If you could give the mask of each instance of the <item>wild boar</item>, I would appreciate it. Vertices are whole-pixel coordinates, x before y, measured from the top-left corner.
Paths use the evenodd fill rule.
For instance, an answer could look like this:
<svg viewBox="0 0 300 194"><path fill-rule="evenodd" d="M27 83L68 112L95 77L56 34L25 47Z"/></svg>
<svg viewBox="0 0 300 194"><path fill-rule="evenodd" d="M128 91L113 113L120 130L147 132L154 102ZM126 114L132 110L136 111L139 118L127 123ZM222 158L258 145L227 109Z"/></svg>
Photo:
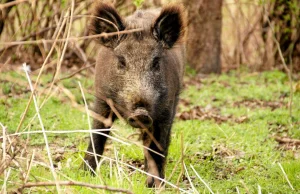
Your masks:
<svg viewBox="0 0 300 194"><path fill-rule="evenodd" d="M164 7L160 10L138 10L132 15L123 19L118 13L115 8L107 4L101 3L96 3L94 12L94 16L91 22L90 29L93 34L120 32L135 29L143 29L133 33L117 33L113 36L105 36L96 39L99 44L99 54L97 60L95 71L95 94L94 111L98 114L106 118L111 114L112 110L105 99L111 99L116 109L129 124L136 128L143 128L144 132L142 136L143 144L150 149L144 149L145 163L145 170L150 174L164 179L164 171L170 140L171 129L176 110L181 89L184 69L184 57L185 53L184 42L185 26L184 11L182 7L178 5L169 5ZM85 159L86 163L94 170L97 165L97 161L103 153L107 136L97 134L93 134L92 139L88 147ZM147 187L158 187L162 182L158 179L148 176L147 181ZM98 120L94 120L93 129L101 129L105 128L104 123ZM98 157L93 156L94 150ZM156 153L148 150L155 150ZM113 120L116 116L112 116Z"/></svg>

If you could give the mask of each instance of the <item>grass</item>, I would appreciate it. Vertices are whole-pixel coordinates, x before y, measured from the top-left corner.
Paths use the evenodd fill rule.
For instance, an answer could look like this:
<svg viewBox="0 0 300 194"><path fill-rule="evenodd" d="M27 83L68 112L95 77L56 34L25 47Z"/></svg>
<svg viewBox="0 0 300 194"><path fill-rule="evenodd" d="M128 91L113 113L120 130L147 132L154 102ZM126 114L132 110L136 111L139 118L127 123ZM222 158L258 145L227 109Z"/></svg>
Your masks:
<svg viewBox="0 0 300 194"><path fill-rule="evenodd" d="M221 122L212 119L196 120L182 120L176 117L172 131L172 142L170 146L166 174L167 180L176 185L182 166L180 158L184 149L184 163L188 171L178 180L178 187L192 193L210 193L208 189L192 170L193 166L200 177L207 183L214 193L259 193L260 189L262 193L300 193L300 149L289 144L279 145L272 136L279 136L300 139L300 92L294 92L293 118L290 118L287 107L289 87L287 75L278 71L251 73L244 72L239 75L234 71L220 76L212 75L198 80L197 84L187 85L180 96L190 103L186 105L180 104L180 112L190 109L199 105L209 112L213 108L218 109L220 115L232 118L248 117L244 122L237 122L233 119ZM88 133L71 133L62 134L47 134L52 155L58 175L59 180L72 180L129 189L134 193L153 193L153 189L145 188L146 175L125 165L127 164L135 165L139 170L143 162L142 148L134 144L126 145L113 140L109 140L105 154L108 158L104 159L98 171L99 175L94 177L79 168L89 139ZM86 113L79 111L71 105L71 101L60 88L67 88L75 97L76 102L83 106L83 102L78 84L79 80L82 84L90 106L94 97L88 92L93 90L93 82L90 77L77 76L58 83L56 92L49 98L41 109L41 115L46 130L54 131L88 129L88 122ZM5 125L9 134L15 132L30 96L28 85L23 72L13 72L0 73L0 122ZM34 162L27 182L48 181L54 180L47 166L48 162L42 134L21 135L20 145L26 146L26 153L22 153L7 169L11 169L7 183L7 191L16 191L23 184L21 169L28 169L28 162L24 159L29 159L35 149ZM41 130L37 117L31 122L36 113L32 103L20 132ZM136 131L119 120L113 127L115 137L125 139ZM39 105L46 99L45 92L51 80L51 74L43 75L42 80L37 92ZM82 187L63 186L64 192L73 193L105 193L104 191ZM34 187L29 190L35 193L56 192L55 187ZM168 186L160 193L176 193L178 190ZM280 162L294 190L292 190L279 166ZM264 102L279 103L278 107L273 108ZM126 142L138 142L134 135ZM186 82L196 78L190 75L185 78ZM3 173L0 177L0 183L4 183ZM195 188L193 191L189 178ZM34 81L35 76L31 75Z"/></svg>

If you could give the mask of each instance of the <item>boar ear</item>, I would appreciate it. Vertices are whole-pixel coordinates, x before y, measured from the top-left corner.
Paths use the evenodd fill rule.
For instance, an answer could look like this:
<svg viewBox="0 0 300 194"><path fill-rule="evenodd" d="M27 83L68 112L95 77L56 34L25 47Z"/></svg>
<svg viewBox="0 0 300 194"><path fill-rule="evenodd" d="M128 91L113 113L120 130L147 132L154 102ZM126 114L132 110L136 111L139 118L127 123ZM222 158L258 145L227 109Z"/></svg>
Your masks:
<svg viewBox="0 0 300 194"><path fill-rule="evenodd" d="M182 6L172 5L166 7L162 9L161 13L155 21L153 27L153 33L157 40L162 41L164 46L166 46L170 48L178 41L184 36L184 32L185 26L183 16L184 15Z"/></svg>
<svg viewBox="0 0 300 194"><path fill-rule="evenodd" d="M93 18L90 25L90 29L91 33L96 35L98 34L105 33L109 33L121 31L125 29L125 27L122 19L118 13L117 12L115 8L110 5L102 3L96 3L95 8L93 12L94 17ZM118 35L113 36L99 37L98 40L101 44L105 46L115 48L118 44L120 39Z"/></svg>

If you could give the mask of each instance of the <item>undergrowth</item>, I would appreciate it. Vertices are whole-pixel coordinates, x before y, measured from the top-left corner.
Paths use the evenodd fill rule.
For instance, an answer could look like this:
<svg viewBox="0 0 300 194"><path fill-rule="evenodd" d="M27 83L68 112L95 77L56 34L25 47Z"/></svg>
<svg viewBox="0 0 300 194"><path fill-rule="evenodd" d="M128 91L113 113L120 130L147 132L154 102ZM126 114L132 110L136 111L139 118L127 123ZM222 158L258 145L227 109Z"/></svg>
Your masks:
<svg viewBox="0 0 300 194"><path fill-rule="evenodd" d="M300 145L289 142L285 143L281 142L280 138L291 140L300 139L300 92L295 90L293 104L293 113L291 118L287 106L289 90L288 79L284 73L276 71L250 74L246 72L240 74L233 72L219 76L213 75L202 77L189 75L185 79L185 88L181 95L182 100L178 107L178 113L172 129L172 141L170 146L165 179L188 193L210 193L209 188L215 193L298 193L300 189ZM69 180L126 189L136 193L153 193L153 189L145 188L146 175L140 172L143 168L143 148L139 144L137 130L130 127L120 120L113 125L113 136L129 144L124 144L119 141L110 139L96 176L92 176L79 168L89 140L89 133L78 132L74 130L88 130L89 126L86 112L78 110L73 103L84 105L78 84L79 80L83 86L88 103L91 108L93 101L93 81L90 77L78 75L54 85L50 96L46 96L51 83L52 76L48 74L43 76L37 90L39 107L45 101L39 111L46 131L65 131L65 133L47 133L51 154L59 181ZM27 182L40 182L55 181L49 169L49 163L42 133L37 133L41 128L32 102L19 132L23 133L18 140L21 151L7 167L5 173L1 173L0 180L3 189L10 192L17 191L24 183L24 173L29 172ZM24 72L13 71L0 74L0 121L5 127L7 134L14 134L19 124L31 94ZM80 186L60 186L66 193L101 193L106 191ZM56 192L55 186L24 188L26 192L42 193L47 192ZM163 193L176 193L179 189L174 188L167 183L164 189L157 191ZM29 168L30 159L34 152L33 165ZM73 98L68 97L66 91L72 94ZM36 80L36 75L31 75L32 80ZM1 147L2 160L3 161L3 147ZM127 165L135 166L135 170ZM15 136L5 136L11 139ZM0 140L3 143L3 134Z"/></svg>

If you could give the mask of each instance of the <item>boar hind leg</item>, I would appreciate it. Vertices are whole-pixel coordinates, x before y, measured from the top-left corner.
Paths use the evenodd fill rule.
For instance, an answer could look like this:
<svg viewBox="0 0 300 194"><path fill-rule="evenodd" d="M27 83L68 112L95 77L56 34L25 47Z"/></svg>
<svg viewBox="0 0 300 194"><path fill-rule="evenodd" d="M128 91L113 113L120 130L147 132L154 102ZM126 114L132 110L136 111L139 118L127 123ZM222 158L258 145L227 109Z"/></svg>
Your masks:
<svg viewBox="0 0 300 194"><path fill-rule="evenodd" d="M150 150L146 149L144 149L145 161L145 168L148 173L155 176L159 177L163 179L164 177L164 169L170 141L170 132L171 126L155 126L153 135L156 141L150 140L152 139L148 136L144 140L144 144L145 146L150 148ZM161 186L161 182L160 180L148 175L147 180L147 186L150 187L157 187ZM164 157L155 153L151 150L154 150L154 151L159 153L163 155Z"/></svg>
<svg viewBox="0 0 300 194"><path fill-rule="evenodd" d="M91 167L94 171L95 170L100 157L103 153L105 145L107 138L108 137L104 136L109 134L109 131L104 131L103 134L104 135L100 134L93 133L92 136L93 141L92 143L91 139L85 156L84 159L86 163L82 164L84 165L84 169L89 170L90 170ZM110 109L107 104L103 101L97 99L95 100L94 111L105 118L109 116L111 110ZM94 119L93 125L93 129L102 129L106 128L103 122L102 122L98 120ZM95 152L96 156L94 154Z"/></svg>

